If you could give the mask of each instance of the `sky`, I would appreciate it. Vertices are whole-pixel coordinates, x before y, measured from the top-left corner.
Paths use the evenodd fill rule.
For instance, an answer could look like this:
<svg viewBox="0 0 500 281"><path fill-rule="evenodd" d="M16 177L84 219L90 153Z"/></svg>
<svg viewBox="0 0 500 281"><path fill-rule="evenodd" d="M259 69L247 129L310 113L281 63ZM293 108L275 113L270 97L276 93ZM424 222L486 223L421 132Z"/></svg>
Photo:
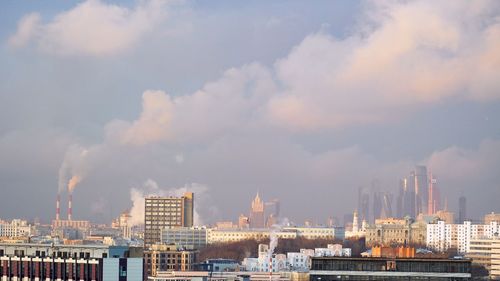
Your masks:
<svg viewBox="0 0 500 281"><path fill-rule="evenodd" d="M432 172L452 211L456 210L459 196L466 196L469 218L479 218L490 212L500 212L500 5L497 1L187 1L142 0L131 1L7 1L0 6L0 218L39 218L46 222L54 218L56 195L67 196L67 182L74 176L80 180L74 189L74 218L108 222L144 195L155 193L172 194L194 189L199 224L222 220L236 220L239 214L248 212L251 200L258 191L265 200L280 198L282 214L299 223L307 219L321 223L331 216L340 217L356 209L358 187L370 188L374 179L380 182L380 189L397 194L399 179L408 176L415 165L426 165Z"/></svg>

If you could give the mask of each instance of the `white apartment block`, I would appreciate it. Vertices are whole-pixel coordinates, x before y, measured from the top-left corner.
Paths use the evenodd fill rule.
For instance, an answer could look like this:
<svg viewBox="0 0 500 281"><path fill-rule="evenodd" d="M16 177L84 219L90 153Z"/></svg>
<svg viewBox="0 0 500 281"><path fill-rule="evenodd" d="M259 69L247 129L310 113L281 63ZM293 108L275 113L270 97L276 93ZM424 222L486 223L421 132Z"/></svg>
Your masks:
<svg viewBox="0 0 500 281"><path fill-rule="evenodd" d="M492 222L489 224L473 224L469 221L466 221L462 224L447 224L443 221L439 221L436 223L427 224L427 247L437 251L442 252L455 247L459 253L468 253L470 249L471 239L490 238L494 237L496 233L500 233L500 225L496 222Z"/></svg>
<svg viewBox="0 0 500 281"><path fill-rule="evenodd" d="M1 221L0 226L0 237L28 237L32 235L33 228L27 221L18 219L15 219L10 222Z"/></svg>

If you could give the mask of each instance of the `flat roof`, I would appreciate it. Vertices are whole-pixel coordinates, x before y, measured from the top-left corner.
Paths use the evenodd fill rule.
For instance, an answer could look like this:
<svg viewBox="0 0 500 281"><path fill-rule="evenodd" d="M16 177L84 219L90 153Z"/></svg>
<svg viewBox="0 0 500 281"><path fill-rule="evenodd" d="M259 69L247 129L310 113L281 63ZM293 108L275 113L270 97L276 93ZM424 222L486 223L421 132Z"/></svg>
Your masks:
<svg viewBox="0 0 500 281"><path fill-rule="evenodd" d="M312 257L312 260L339 260L362 261L386 261L390 260L403 261L414 261L419 262L417 261L426 262L470 262L473 260L468 258L454 259L432 258L402 258L380 257Z"/></svg>

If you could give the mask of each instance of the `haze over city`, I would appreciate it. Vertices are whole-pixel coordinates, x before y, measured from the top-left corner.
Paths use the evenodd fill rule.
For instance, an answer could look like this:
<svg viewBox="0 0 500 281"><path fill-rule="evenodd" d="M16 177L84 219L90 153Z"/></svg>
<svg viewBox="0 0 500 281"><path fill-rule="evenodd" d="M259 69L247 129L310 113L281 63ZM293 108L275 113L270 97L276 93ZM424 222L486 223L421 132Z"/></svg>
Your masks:
<svg viewBox="0 0 500 281"><path fill-rule="evenodd" d="M395 207L401 181L418 165L426 165L450 210L458 213L459 196L467 198L468 219L480 219L487 213L500 211L500 1L317 1L179 1L84 1L2 2L0 12L0 218L38 218L47 223L54 219L56 195L65 196L72 181L74 217L99 222L108 222L149 194L178 195L191 190L196 196L195 223L201 225L223 220L236 220L240 214L246 214L257 192L267 201L279 198L281 215L299 223L309 219L322 224L330 217L341 218L358 208L359 188L393 193Z"/></svg>

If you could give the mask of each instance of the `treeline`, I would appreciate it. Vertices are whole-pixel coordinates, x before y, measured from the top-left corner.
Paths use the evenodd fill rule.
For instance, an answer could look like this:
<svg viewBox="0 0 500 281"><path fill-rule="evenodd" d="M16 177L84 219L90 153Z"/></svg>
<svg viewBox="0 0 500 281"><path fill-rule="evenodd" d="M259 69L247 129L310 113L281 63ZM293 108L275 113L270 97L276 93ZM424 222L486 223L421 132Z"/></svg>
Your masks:
<svg viewBox="0 0 500 281"><path fill-rule="evenodd" d="M269 244L269 239L264 239L259 241L253 240L245 240L236 242L212 244L200 250L197 258L199 262L213 258L226 258L241 261L245 258L250 257L257 257L258 247L259 244ZM338 240L338 241L327 239L315 239L298 238L294 239L280 239L276 248L275 253L280 253L285 254L289 252L298 252L302 249L324 248L329 244L341 244L346 248L351 248L353 256L358 256L365 250L365 243L364 238L358 239L351 239L342 241Z"/></svg>

